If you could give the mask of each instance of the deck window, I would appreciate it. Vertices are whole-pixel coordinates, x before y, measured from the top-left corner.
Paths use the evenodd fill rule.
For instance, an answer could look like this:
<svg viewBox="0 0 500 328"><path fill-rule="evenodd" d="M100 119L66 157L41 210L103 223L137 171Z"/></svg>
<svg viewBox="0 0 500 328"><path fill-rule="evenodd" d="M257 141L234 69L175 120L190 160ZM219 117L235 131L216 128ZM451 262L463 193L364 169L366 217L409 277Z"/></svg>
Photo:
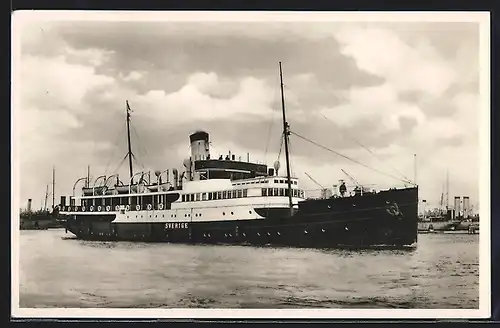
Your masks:
<svg viewBox="0 0 500 328"><path fill-rule="evenodd" d="M182 202L185 202L186 200L186 195L182 195Z"/></svg>
<svg viewBox="0 0 500 328"><path fill-rule="evenodd" d="M222 193L222 197L223 199L227 199L227 191L223 191Z"/></svg>
<svg viewBox="0 0 500 328"><path fill-rule="evenodd" d="M196 194L196 199L194 200L199 201L200 201L200 193L196 193L195 196Z"/></svg>
<svg viewBox="0 0 500 328"><path fill-rule="evenodd" d="M284 196L284 193L285 189L281 188L279 190L279 196Z"/></svg>
<svg viewBox="0 0 500 328"><path fill-rule="evenodd" d="M243 189L243 197L247 197L247 192L248 190L247 189Z"/></svg>
<svg viewBox="0 0 500 328"><path fill-rule="evenodd" d="M279 183L279 180L275 179L274 182L275 183Z"/></svg>
<svg viewBox="0 0 500 328"><path fill-rule="evenodd" d="M207 193L202 193L202 200L205 201L207 200Z"/></svg>
<svg viewBox="0 0 500 328"><path fill-rule="evenodd" d="M193 194L188 195L190 196L189 199L190 197L190 201L194 201L195 199L195 195Z"/></svg>
<svg viewBox="0 0 500 328"><path fill-rule="evenodd" d="M268 188L268 196L273 196L273 188Z"/></svg>
<svg viewBox="0 0 500 328"><path fill-rule="evenodd" d="M227 194L227 198L229 199L233 198L233 191L228 191Z"/></svg>
<svg viewBox="0 0 500 328"><path fill-rule="evenodd" d="M128 197L120 197L120 205L128 205L129 201Z"/></svg>
<svg viewBox="0 0 500 328"><path fill-rule="evenodd" d="M118 197L113 197L112 199L112 203L111 205L113 209L118 205L119 205L120 201L120 198Z"/></svg>
<svg viewBox="0 0 500 328"><path fill-rule="evenodd" d="M275 196L279 196L279 189L278 188L274 188L273 196L274 195Z"/></svg>
<svg viewBox="0 0 500 328"><path fill-rule="evenodd" d="M242 190L240 189L241 190L237 190L237 196L238 198L242 198Z"/></svg>
<svg viewBox="0 0 500 328"><path fill-rule="evenodd" d="M267 188L262 188L261 190L262 196L267 196Z"/></svg>
<svg viewBox="0 0 500 328"><path fill-rule="evenodd" d="M215 199L222 199L222 192L217 192L217 198Z"/></svg>

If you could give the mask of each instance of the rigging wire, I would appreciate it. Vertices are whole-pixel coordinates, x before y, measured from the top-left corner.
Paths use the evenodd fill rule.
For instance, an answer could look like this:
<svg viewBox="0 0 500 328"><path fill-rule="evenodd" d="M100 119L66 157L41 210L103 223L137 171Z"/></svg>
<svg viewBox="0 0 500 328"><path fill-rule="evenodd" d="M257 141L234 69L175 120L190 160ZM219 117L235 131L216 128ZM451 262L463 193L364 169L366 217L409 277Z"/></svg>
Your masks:
<svg viewBox="0 0 500 328"><path fill-rule="evenodd" d="M282 152L284 141L284 136L282 133L280 140L281 138L281 142L279 151L277 159L278 162L280 159L280 157Z"/></svg>
<svg viewBox="0 0 500 328"><path fill-rule="evenodd" d="M128 156L128 152L121 161L120 163L113 172L118 172L118 171L121 167L127 158Z"/></svg>
<svg viewBox="0 0 500 328"><path fill-rule="evenodd" d="M376 158L381 162L390 167L394 172L398 174L406 180L409 181L411 180L406 177L406 176L397 170L392 166L388 163L383 160L369 149L369 148L365 146L359 141L355 138L353 137L345 131L341 130L342 134L343 133L351 139L357 144L361 147L363 148ZM324 115L322 114L325 120L329 121L333 123L333 122Z"/></svg>
<svg viewBox="0 0 500 328"><path fill-rule="evenodd" d="M138 142L139 150L142 151L146 158L147 157L151 162L151 158L147 152L147 151L141 144L140 138L134 126L131 123L131 127L134 133L137 138ZM137 163L144 169L144 165L137 160L135 156L135 155L132 154Z"/></svg>
<svg viewBox="0 0 500 328"><path fill-rule="evenodd" d="M105 169L104 174L107 174L109 167L110 166L113 159L114 154L115 155L117 148L114 148L114 149L110 157ZM122 128L118 131L114 141L113 145L116 145L117 144L122 131L124 129L123 125Z"/></svg>
<svg viewBox="0 0 500 328"><path fill-rule="evenodd" d="M333 150L316 142L311 140L296 133L292 131L290 131L290 133L300 138L317 146L333 153L348 160L358 164L364 167L372 170L379 173L395 179L399 181L402 181L406 183L408 183L411 181L403 180L401 179L385 172L378 170L365 164L360 162L340 153Z"/></svg>
<svg viewBox="0 0 500 328"><path fill-rule="evenodd" d="M405 183L412 183L410 179L409 179L403 174L387 163L382 160L369 149L356 139L348 134L344 131L341 131L345 134L355 142L361 147L368 151L369 153L388 166L396 173L400 175L403 179L400 178L379 170L357 161L346 156L314 142L291 131L290 132L299 137L318 146L354 162L358 164L380 173L387 176L391 177L399 181L403 181ZM326 116L322 114L325 120L330 121Z"/></svg>

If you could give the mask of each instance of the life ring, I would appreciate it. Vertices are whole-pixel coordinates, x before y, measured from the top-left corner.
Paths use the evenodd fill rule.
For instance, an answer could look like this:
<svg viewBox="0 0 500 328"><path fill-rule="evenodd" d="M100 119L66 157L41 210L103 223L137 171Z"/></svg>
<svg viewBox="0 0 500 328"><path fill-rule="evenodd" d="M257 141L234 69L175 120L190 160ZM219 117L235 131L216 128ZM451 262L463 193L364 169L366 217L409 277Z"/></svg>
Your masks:
<svg viewBox="0 0 500 328"><path fill-rule="evenodd" d="M120 207L119 205L116 205L115 208L116 211L119 211Z"/></svg>
<svg viewBox="0 0 500 328"><path fill-rule="evenodd" d="M92 206L94 205L90 206L90 211L94 211L94 206Z"/></svg>
<svg viewBox="0 0 500 328"><path fill-rule="evenodd" d="M125 206L126 211L129 211L130 209L130 205L126 205L126 208Z"/></svg>
<svg viewBox="0 0 500 328"><path fill-rule="evenodd" d="M109 206L106 206L106 211L108 211L108 213L111 209L111 206L107 205Z"/></svg>
<svg viewBox="0 0 500 328"><path fill-rule="evenodd" d="M136 210L139 211L141 210L141 206L140 205L136 205Z"/></svg>
<svg viewBox="0 0 500 328"><path fill-rule="evenodd" d="M163 210L163 205L161 202L159 205L158 203L158 208L159 210Z"/></svg>
<svg viewBox="0 0 500 328"><path fill-rule="evenodd" d="M152 209L152 205L150 204L148 204L147 207L148 210L151 210Z"/></svg>
<svg viewBox="0 0 500 328"><path fill-rule="evenodd" d="M82 206L82 210L84 213L86 209L85 206Z"/></svg>
<svg viewBox="0 0 500 328"><path fill-rule="evenodd" d="M97 209L99 212L103 209L102 208L101 206L98 206Z"/></svg>

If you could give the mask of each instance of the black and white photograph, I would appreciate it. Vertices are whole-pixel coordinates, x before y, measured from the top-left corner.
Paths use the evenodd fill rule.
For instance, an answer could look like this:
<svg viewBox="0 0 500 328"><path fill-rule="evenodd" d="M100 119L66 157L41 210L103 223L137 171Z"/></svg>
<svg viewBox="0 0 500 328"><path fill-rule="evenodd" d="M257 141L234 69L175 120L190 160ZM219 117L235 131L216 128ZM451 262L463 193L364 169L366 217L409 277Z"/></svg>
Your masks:
<svg viewBox="0 0 500 328"><path fill-rule="evenodd" d="M489 12L216 12L22 11L13 13L12 54L12 305L13 317L250 318L478 318L490 316L490 146L490 61Z"/></svg>

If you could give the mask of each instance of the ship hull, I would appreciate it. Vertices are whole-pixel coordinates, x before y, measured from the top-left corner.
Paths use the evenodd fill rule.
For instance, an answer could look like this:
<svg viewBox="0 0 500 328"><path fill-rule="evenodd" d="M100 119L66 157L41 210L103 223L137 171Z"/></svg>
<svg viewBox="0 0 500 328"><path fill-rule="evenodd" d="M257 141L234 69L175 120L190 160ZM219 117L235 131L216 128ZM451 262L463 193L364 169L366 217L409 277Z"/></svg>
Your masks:
<svg viewBox="0 0 500 328"><path fill-rule="evenodd" d="M355 197L306 201L299 205L299 209L291 218L280 211L264 213L266 217L262 219L209 221L205 222L186 221L168 222L132 222L120 223L114 222L116 215L111 213L98 215L73 214L66 222L66 228L78 238L88 240L161 242L203 244L268 245L315 248L329 248L343 246L358 247L381 246L395 246L402 247L415 245L417 241L417 205L418 193L416 188L409 188L370 195ZM254 208L258 212L263 213L266 209Z"/></svg>

